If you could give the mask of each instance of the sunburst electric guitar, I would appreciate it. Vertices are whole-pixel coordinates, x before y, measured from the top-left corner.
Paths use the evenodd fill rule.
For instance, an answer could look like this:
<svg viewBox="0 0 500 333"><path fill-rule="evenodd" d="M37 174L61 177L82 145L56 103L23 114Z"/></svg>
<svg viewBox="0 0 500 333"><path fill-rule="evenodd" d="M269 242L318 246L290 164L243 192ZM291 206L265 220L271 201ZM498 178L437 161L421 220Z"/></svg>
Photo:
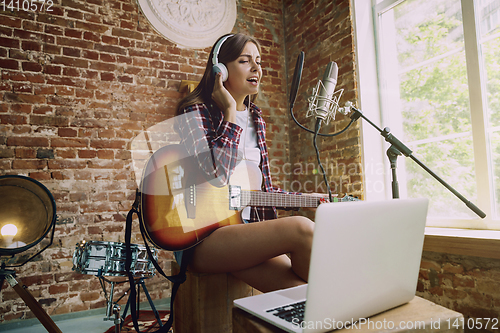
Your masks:
<svg viewBox="0 0 500 333"><path fill-rule="evenodd" d="M157 247L171 251L183 250L196 245L218 228L225 226L243 223L241 216L241 211L248 206L305 207L318 207L321 197L310 195L301 195L277 193L271 193L260 191L261 187L262 175L260 171L255 165L240 163L231 176L229 184L221 187L215 186L204 178L192 156L188 155L183 145L170 145L161 148L152 155L145 166L141 183L141 190L140 211L145 229L148 237ZM346 196L335 201L353 201L358 199Z"/></svg>

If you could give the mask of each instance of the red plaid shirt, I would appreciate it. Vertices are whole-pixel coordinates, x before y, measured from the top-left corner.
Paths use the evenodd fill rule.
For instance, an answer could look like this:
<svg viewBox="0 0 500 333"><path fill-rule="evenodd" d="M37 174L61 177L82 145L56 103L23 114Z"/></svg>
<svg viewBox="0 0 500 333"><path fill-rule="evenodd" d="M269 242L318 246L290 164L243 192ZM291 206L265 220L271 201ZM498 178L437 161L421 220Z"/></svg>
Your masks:
<svg viewBox="0 0 500 333"><path fill-rule="evenodd" d="M181 142L185 147L190 156L194 156L200 168L211 183L217 186L227 185L230 176L236 165L242 128L236 124L225 121L222 111L217 106L212 106L212 113L205 104L197 104L184 109L184 114L177 119L177 130L181 137ZM275 192L286 193L272 184L269 162L269 156L265 138L266 125L261 115L262 111L254 104L250 103L250 108L256 130L258 144L262 157L260 167L264 180L262 190L268 192ZM250 222L264 220L275 219L277 215L275 207L255 207L251 212Z"/></svg>

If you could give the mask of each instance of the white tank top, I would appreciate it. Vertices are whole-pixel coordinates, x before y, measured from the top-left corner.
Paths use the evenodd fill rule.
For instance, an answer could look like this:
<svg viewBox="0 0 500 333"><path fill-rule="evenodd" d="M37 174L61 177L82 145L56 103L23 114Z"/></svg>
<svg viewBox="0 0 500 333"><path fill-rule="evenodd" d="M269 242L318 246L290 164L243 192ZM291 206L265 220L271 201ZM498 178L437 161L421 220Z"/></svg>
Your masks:
<svg viewBox="0 0 500 333"><path fill-rule="evenodd" d="M248 107L246 107L244 111L237 111L236 116L236 124L240 126L243 130L240 137L240 141L238 149L238 163L235 169L236 171L240 168L246 168L249 162L258 168L261 162L261 153L258 145L257 136L254 123ZM243 209L242 218L248 220L250 217L250 207Z"/></svg>

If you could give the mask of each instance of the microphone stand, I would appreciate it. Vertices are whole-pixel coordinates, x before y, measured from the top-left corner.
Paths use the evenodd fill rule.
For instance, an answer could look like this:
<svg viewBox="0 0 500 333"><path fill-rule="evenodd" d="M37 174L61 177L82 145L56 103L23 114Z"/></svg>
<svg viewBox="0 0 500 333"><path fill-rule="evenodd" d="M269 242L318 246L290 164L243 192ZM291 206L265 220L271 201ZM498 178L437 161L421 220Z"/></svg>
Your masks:
<svg viewBox="0 0 500 333"><path fill-rule="evenodd" d="M309 132L314 134L314 144L316 151L318 163L322 170L325 183L326 183L330 198L330 202L332 202L332 196L327 177L321 162L319 154L319 150L316 144L317 136L331 137L336 136L346 131L351 125L354 122L361 117L380 132L380 133L391 145L387 151L387 155L391 164L392 178L392 187L393 199L399 198L399 187L397 179L397 158L402 154L409 157L438 181L462 201L470 209L476 213L479 217L483 218L487 215L468 200L420 161L413 155L411 150L391 133L389 128L380 129L377 125L372 122L350 103L344 108L345 112L340 112L347 116L349 110L354 112L350 115L351 120L347 126L339 132L331 134L323 134L319 133L322 121L319 117L316 122L315 131L313 131L300 124L294 115L293 108L297 94L298 89L301 78L304 59L304 52L300 51L296 64L290 92L289 104L290 112L292 119L299 127Z"/></svg>
<svg viewBox="0 0 500 333"><path fill-rule="evenodd" d="M396 167L397 169L397 158L402 155L409 157L457 197L470 209L480 217L483 218L487 215L475 205L468 200L440 177L414 156L412 150L407 147L406 145L393 135L388 127L382 129L368 119L361 111L350 105L350 109L354 112L350 117L352 121L355 121L361 117L381 133L380 134L385 138L385 141L391 144L387 151L387 155L391 164L392 176L392 188L393 198L399 198L399 186L397 180Z"/></svg>

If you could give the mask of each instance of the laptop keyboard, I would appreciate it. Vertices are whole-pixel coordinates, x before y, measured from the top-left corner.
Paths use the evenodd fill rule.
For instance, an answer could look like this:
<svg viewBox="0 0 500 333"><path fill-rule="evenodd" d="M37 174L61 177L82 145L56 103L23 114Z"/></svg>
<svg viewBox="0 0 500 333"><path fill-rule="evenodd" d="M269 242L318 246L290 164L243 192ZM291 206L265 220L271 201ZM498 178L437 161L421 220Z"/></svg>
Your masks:
<svg viewBox="0 0 500 333"><path fill-rule="evenodd" d="M292 323L296 324L300 325L300 323L304 320L305 306L305 300L300 302L291 304L284 306L271 309L267 310L266 312L270 313L280 318Z"/></svg>

